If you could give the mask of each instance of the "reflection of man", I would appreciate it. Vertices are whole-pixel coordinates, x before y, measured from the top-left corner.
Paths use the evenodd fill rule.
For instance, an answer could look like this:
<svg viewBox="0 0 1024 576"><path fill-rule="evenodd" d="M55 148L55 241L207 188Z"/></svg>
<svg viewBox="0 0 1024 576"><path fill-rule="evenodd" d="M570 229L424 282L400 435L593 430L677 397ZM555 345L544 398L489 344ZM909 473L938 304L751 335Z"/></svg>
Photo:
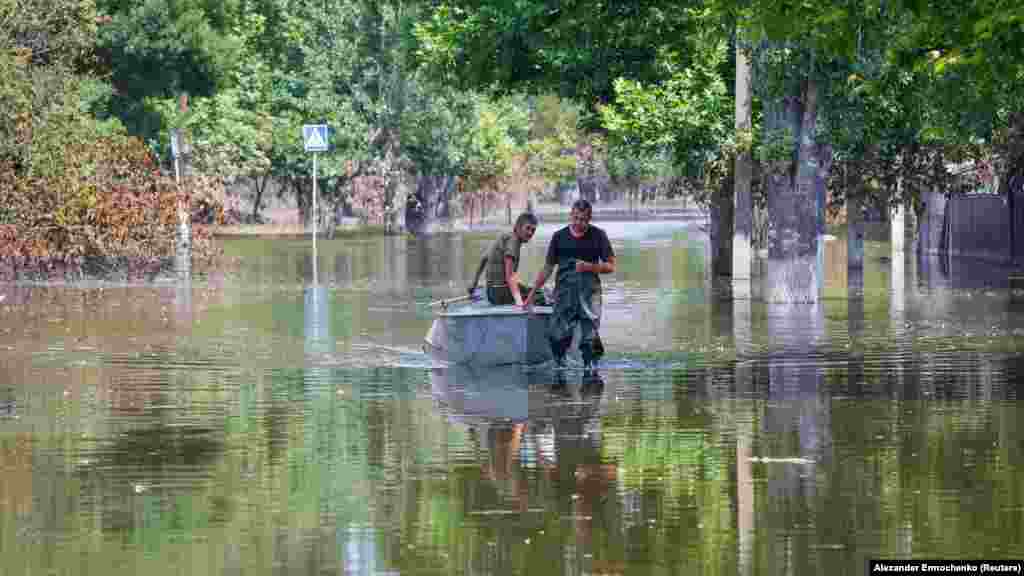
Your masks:
<svg viewBox="0 0 1024 576"><path fill-rule="evenodd" d="M528 499L528 489L520 470L520 449L525 427L524 423L517 423L510 426L487 426L480 439L485 441L488 452L487 462L483 464L483 475L493 483L503 498L508 498L522 511L526 511ZM471 429L471 433L475 436L477 432Z"/></svg>
<svg viewBox="0 0 1024 576"><path fill-rule="evenodd" d="M545 265L538 275L534 287L526 298L526 307L531 306L535 294L540 291L553 270L557 266L555 307L551 322L549 335L553 352L557 362L563 365L565 354L570 346L576 325L580 325L581 337L579 346L586 369L590 369L603 352L598 333L602 305L600 274L612 273L615 269L615 256L606 233L602 229L590 225L592 207L586 199L578 199L573 205L570 214L570 225L556 232L549 244Z"/></svg>
<svg viewBox="0 0 1024 576"><path fill-rule="evenodd" d="M563 503L575 534L575 549L571 559L567 555L566 560L574 563L566 573L625 573L622 564L598 560L598 556L612 556L606 530L620 523L621 510L615 497L618 465L616 461L609 459L601 449L601 423L600 406L603 395L603 383L595 376L583 378L578 387L569 383L569 389L558 394L568 394L575 401L553 403L545 421L550 422L550 452L538 450L538 464L547 470ZM595 554L595 540L601 546L606 554Z"/></svg>
<svg viewBox="0 0 1024 576"><path fill-rule="evenodd" d="M471 296L482 273L486 270L486 292L488 301L495 305L524 305L524 294L528 288L520 282L518 274L521 247L530 241L536 231L538 220L534 214L526 212L518 216L512 232L501 233L481 259L477 270L467 290Z"/></svg>

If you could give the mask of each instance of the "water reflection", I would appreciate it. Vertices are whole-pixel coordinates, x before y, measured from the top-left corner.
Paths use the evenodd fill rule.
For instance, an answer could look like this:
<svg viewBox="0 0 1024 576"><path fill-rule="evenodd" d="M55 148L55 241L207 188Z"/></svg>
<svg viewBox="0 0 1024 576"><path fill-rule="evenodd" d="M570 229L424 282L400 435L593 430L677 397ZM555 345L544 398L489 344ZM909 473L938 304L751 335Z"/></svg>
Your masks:
<svg viewBox="0 0 1024 576"><path fill-rule="evenodd" d="M973 264L966 279L959 264L907 252L901 286L887 245L866 243L862 272L845 269L843 238L825 244L825 297L817 308L772 307L756 299L721 302L705 277L704 235L690 223L660 223L650 230L635 222L610 225L620 270L609 279L602 334L608 352L596 380L576 371L436 367L419 350L432 318L424 303L458 294L494 232L318 241L318 283L313 284L308 240L230 240L223 247L233 266L194 281L131 285L1 285L0 349L0 554L9 573L198 574L496 574L861 573L866 557L1021 557L1024 523L1021 382L1024 309L998 282L1000 269ZM523 253L523 274L535 275L554 225L545 225Z"/></svg>
<svg viewBox="0 0 1024 576"><path fill-rule="evenodd" d="M600 421L604 382L599 373L510 367L482 371L463 367L431 370L431 388L440 410L470 442L475 468L458 480L472 482L464 506L471 523L471 540L482 544L483 554L475 554L466 559L471 573L510 573L533 569L548 573L577 574L594 572L595 557L600 558L603 551L594 548L594 525L607 526L616 516L615 496L617 465L602 454ZM529 557L539 552L541 557Z"/></svg>

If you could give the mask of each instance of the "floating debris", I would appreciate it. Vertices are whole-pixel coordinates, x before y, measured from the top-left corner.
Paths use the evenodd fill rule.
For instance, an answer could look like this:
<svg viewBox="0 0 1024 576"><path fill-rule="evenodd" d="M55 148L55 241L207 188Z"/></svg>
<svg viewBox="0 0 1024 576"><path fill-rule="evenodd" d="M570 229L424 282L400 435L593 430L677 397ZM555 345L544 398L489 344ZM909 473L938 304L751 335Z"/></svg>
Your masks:
<svg viewBox="0 0 1024 576"><path fill-rule="evenodd" d="M801 464L806 465L815 464L816 460L799 457L784 457L780 458L772 457L751 457L747 461L759 463L774 463L797 464Z"/></svg>

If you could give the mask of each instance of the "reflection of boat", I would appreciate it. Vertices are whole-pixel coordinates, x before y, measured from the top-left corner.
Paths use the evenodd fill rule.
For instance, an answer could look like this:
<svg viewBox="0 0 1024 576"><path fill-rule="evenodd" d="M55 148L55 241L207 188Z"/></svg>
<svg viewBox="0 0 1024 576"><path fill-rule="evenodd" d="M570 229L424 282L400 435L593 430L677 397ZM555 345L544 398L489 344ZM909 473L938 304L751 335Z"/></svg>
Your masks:
<svg viewBox="0 0 1024 576"><path fill-rule="evenodd" d="M555 417L577 419L596 408L591 399L600 399L603 389L603 382L599 376L575 373L575 377L567 377L566 372L555 369L528 367L518 365L479 367L460 365L453 365L445 368L434 368L430 370L431 391L435 399L446 408L447 415L454 420L466 423L494 422L519 422L545 420Z"/></svg>
<svg viewBox="0 0 1024 576"><path fill-rule="evenodd" d="M438 313L426 337L425 351L437 359L450 363L477 366L494 366L518 364L537 364L553 359L546 333L548 320L552 312L551 307L534 307L530 314L515 305L494 306L484 302L474 302L448 307Z"/></svg>
<svg viewBox="0 0 1024 576"><path fill-rule="evenodd" d="M526 369L520 366L493 366L482 369L469 366L451 366L432 369L430 375L432 392L435 398L443 404L453 419L465 422L488 421L523 422L543 411L545 407L545 397L547 386L552 382L552 373L547 371Z"/></svg>

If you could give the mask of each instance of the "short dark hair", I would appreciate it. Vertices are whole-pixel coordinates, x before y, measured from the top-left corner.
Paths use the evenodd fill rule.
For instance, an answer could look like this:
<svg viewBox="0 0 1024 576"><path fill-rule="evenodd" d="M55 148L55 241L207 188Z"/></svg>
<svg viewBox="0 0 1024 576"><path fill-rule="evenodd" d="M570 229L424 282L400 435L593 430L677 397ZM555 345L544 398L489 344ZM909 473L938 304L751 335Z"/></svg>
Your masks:
<svg viewBox="0 0 1024 576"><path fill-rule="evenodd" d="M538 218L534 213L530 212L522 212L517 218L514 227L517 229L524 225L528 225L538 226Z"/></svg>
<svg viewBox="0 0 1024 576"><path fill-rule="evenodd" d="M587 200L583 198L579 198L572 204L571 209L573 210L577 210L581 212L585 212L592 216L592 207L591 203Z"/></svg>

